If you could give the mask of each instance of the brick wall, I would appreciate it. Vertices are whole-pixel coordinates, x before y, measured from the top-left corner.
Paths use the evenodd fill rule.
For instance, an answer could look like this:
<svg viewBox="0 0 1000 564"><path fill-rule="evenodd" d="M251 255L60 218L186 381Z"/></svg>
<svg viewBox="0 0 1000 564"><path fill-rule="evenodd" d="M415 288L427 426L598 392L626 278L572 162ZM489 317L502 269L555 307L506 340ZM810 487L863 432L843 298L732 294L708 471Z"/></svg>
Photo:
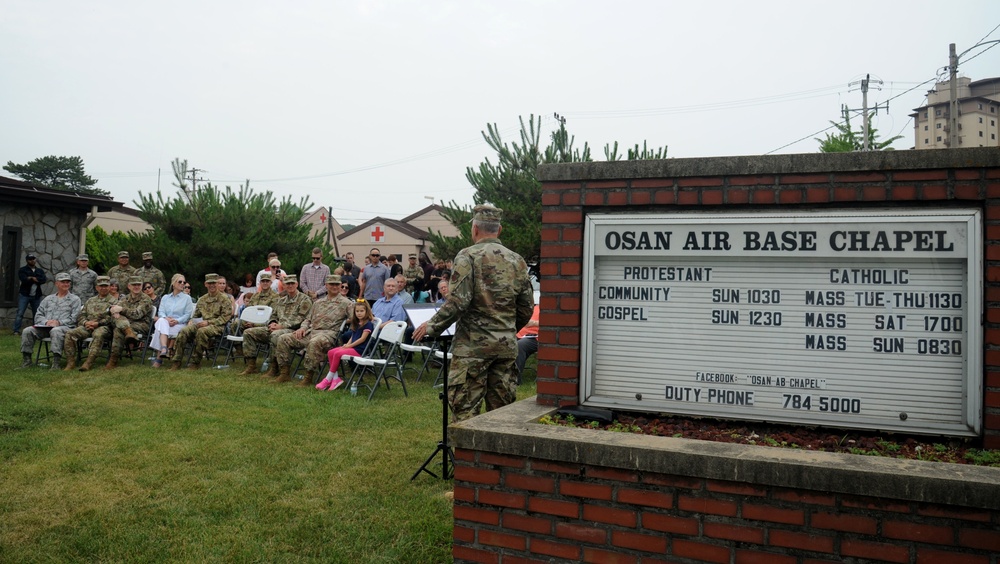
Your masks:
<svg viewBox="0 0 1000 564"><path fill-rule="evenodd" d="M984 333L984 447L1000 449L1000 152L994 148L690 159L660 161L545 165L537 171L543 185L540 345L537 384L538 402L558 406L577 404L579 379L583 225L585 214L592 212L668 211L757 209L769 211L834 207L896 206L980 206L984 211L985 233L984 299L986 311Z"/></svg>
<svg viewBox="0 0 1000 564"><path fill-rule="evenodd" d="M730 481L636 471L460 449L456 453L453 557L458 562L527 562L570 561L632 563L673 562L698 562L779 564L865 561L997 564L1000 551L1000 509L982 509L769 486Z"/></svg>

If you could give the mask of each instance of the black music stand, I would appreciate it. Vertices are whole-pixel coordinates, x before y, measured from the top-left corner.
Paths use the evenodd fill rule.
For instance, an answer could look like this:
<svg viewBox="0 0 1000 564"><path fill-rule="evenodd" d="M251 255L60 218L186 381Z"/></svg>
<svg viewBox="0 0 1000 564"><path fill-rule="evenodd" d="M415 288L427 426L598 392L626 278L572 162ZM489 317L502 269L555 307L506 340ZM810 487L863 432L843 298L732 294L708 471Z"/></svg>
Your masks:
<svg viewBox="0 0 1000 564"><path fill-rule="evenodd" d="M438 393L442 404L442 436L435 449L411 478L411 482L424 471L435 478L440 477L428 468L439 452L442 453L442 468L440 478L446 480L452 478L455 461L454 454L448 443L449 405L447 400L448 394L449 347L442 348L442 359L444 375L442 391ZM407 315L414 327L418 327L433 316L439 308L439 304L415 304L404 306ZM435 341L449 343L454 333L454 325L445 331Z"/></svg>

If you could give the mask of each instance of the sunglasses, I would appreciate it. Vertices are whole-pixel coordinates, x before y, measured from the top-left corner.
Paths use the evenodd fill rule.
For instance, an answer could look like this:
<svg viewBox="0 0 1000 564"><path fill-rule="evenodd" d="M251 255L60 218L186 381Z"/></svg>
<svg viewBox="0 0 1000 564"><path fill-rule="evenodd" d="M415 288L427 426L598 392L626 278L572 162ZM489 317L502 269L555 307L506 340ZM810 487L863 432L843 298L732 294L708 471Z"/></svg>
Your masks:
<svg viewBox="0 0 1000 564"><path fill-rule="evenodd" d="M371 255L369 256L376 257L380 257L380 254L378 253L371 253Z"/></svg>
<svg viewBox="0 0 1000 564"><path fill-rule="evenodd" d="M347 288L350 286L347 284L341 284L340 287L343 288Z"/></svg>
<svg viewBox="0 0 1000 564"><path fill-rule="evenodd" d="M322 260L322 257L318 257L314 256L313 258L312 256L312 260Z"/></svg>

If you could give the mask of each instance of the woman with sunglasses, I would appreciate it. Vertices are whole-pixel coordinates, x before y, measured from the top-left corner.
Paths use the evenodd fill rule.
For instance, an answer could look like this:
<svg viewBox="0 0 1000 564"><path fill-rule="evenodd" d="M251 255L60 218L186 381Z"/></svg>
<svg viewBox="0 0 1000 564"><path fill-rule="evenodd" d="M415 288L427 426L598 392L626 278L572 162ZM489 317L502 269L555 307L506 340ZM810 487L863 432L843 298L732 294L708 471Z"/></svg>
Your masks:
<svg viewBox="0 0 1000 564"><path fill-rule="evenodd" d="M170 338L175 338L191 318L195 306L189 294L184 291L190 288L183 274L177 273L172 276L170 286L172 292L161 297L154 326L155 330L149 347L159 351L153 363L153 368L159 368L168 354L168 343Z"/></svg>
<svg viewBox="0 0 1000 564"><path fill-rule="evenodd" d="M154 308L158 308L159 306L161 296L157 296L154 288L151 282L144 282L142 289L142 293L148 296L151 300Z"/></svg>

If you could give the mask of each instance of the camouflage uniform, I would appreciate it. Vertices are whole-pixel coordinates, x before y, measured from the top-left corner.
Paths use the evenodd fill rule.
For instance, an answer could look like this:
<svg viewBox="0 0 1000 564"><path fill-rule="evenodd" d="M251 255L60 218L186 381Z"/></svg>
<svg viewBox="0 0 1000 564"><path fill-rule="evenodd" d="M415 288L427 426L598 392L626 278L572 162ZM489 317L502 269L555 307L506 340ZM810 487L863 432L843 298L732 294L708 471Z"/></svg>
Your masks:
<svg viewBox="0 0 1000 564"><path fill-rule="evenodd" d="M245 301L246 306L269 306L274 308L280 296L275 292L271 290L266 290L268 291L257 292L251 295L251 297Z"/></svg>
<svg viewBox="0 0 1000 564"><path fill-rule="evenodd" d="M412 294L414 293L415 285L418 281L422 287L422 282L424 278L424 272L422 268L416 264L412 266L408 266L403 272L405 278L407 283L406 290Z"/></svg>
<svg viewBox="0 0 1000 564"><path fill-rule="evenodd" d="M96 295L96 290L95 285L97 277L97 273L93 270L89 268L82 270L75 268L69 271L71 280L71 288L70 292L78 296L81 300L81 304L86 304L88 300Z"/></svg>
<svg viewBox="0 0 1000 564"><path fill-rule="evenodd" d="M185 348L189 341L194 340L194 349L191 359L192 366L198 366L206 350L212 347L222 334L225 324L232 316L232 308L230 300L221 292L217 292L214 296L210 293L201 297L196 304L192 319L199 318L209 323L207 326L199 328L191 322L179 332L175 342L175 351L171 361L178 364L181 362Z"/></svg>
<svg viewBox="0 0 1000 564"><path fill-rule="evenodd" d="M66 334L72 330L81 309L81 303L79 297L70 293L60 299L57 294L52 294L43 298L35 313L34 324L39 325L44 324L50 320L58 320L60 325L47 330L28 327L23 330L21 336L21 352L30 355L33 351L35 340L47 337L51 338L50 349L51 354L62 354Z"/></svg>
<svg viewBox="0 0 1000 564"><path fill-rule="evenodd" d="M270 322L275 322L283 327L272 332L266 327L254 327L244 331L244 355L246 359L252 359L256 357L259 349L270 339L271 349L270 356L273 360L276 356L278 338L299 328L308 314L313 302L311 298L303 292L297 292L293 299L288 294L280 295L273 306L274 310Z"/></svg>
<svg viewBox="0 0 1000 564"><path fill-rule="evenodd" d="M353 301L341 295L332 296L328 294L325 298L315 301L306 318L299 328L305 330L305 335L300 340L290 333L282 335L277 341L276 358L279 366L290 365L293 349L306 348L305 365L307 373L314 373L327 357L326 353L336 343L339 336L339 329L348 316L349 308L353 305Z"/></svg>
<svg viewBox="0 0 1000 564"><path fill-rule="evenodd" d="M427 335L438 335L457 321L457 327L452 350L453 358L448 376L449 400L456 422L477 416L480 404L485 396L487 410L497 409L514 401L516 393L515 361L517 353L516 332L528 322L533 312L534 301L526 264L522 257L503 246L497 238L488 237L459 252L454 261L450 287L451 291L446 302L426 325ZM488 206L477 206L476 210L496 210Z"/></svg>
<svg viewBox="0 0 1000 564"><path fill-rule="evenodd" d="M151 313L153 309L152 300L146 295L141 293L134 295L130 294L116 302L122 309L117 320L112 316L113 335L111 347L111 355L115 357L119 356L125 343L125 331L130 328L137 334L146 335L149 331Z"/></svg>
<svg viewBox="0 0 1000 564"><path fill-rule="evenodd" d="M138 276L142 279L143 283L149 283L153 286L156 296L162 296L166 287L166 282L163 272L154 267L147 268L144 266L135 270L134 276Z"/></svg>
<svg viewBox="0 0 1000 564"><path fill-rule="evenodd" d="M111 333L111 319L110 309L116 302L114 297L109 294L104 297L96 296L89 299L80 311L75 328L65 335L65 356L69 358L76 356L79 342L89 337L93 338L88 356L92 358L102 349L104 341ZM91 321L96 322L100 325L93 330L86 328L85 323Z"/></svg>
<svg viewBox="0 0 1000 564"><path fill-rule="evenodd" d="M107 276L112 280L116 281L119 287L122 292L127 291L126 288L129 278L136 275L136 268L129 265L124 266L116 265L108 270Z"/></svg>

